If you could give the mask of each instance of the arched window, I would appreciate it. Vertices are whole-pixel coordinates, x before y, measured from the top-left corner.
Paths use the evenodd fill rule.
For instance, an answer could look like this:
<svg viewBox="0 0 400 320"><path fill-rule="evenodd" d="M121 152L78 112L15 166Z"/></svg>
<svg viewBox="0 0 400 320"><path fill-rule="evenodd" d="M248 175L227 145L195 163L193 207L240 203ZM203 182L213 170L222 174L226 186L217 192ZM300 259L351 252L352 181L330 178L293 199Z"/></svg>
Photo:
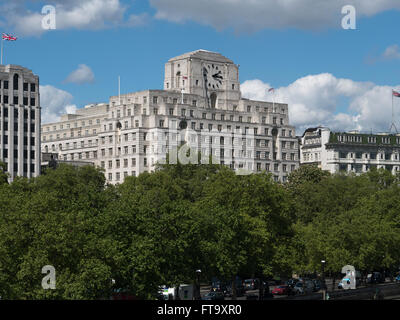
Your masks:
<svg viewBox="0 0 400 320"><path fill-rule="evenodd" d="M62 144L59 144L59 150L62 151Z"/></svg>
<svg viewBox="0 0 400 320"><path fill-rule="evenodd" d="M14 74L13 81L13 88L14 90L18 90L19 77L18 74Z"/></svg>
<svg viewBox="0 0 400 320"><path fill-rule="evenodd" d="M216 93L212 93L210 97L211 103L211 108L215 109L216 105L217 98L217 94Z"/></svg>
<svg viewBox="0 0 400 320"><path fill-rule="evenodd" d="M46 144L45 148L45 152L48 153L48 146Z"/></svg>

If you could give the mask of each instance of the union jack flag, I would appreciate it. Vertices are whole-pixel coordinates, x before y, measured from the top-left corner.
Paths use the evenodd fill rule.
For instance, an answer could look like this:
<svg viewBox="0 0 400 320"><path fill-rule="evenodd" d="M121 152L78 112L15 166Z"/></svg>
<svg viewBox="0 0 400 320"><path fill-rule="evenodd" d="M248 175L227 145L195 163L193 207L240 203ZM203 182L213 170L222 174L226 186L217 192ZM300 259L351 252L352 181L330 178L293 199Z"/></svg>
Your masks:
<svg viewBox="0 0 400 320"><path fill-rule="evenodd" d="M3 40L12 41L16 41L17 39L18 38L11 35L4 33L2 33L2 38Z"/></svg>
<svg viewBox="0 0 400 320"><path fill-rule="evenodd" d="M400 93L394 90L392 90L393 94L393 96L398 97L400 97Z"/></svg>

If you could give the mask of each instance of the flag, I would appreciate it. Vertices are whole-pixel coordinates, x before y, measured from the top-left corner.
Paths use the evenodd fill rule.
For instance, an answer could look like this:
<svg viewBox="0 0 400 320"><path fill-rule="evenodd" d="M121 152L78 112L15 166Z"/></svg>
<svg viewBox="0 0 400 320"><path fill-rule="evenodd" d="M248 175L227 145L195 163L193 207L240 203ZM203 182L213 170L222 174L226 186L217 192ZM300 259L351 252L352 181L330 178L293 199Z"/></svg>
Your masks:
<svg viewBox="0 0 400 320"><path fill-rule="evenodd" d="M393 96L398 97L400 97L400 93L394 90L392 90L393 94Z"/></svg>
<svg viewBox="0 0 400 320"><path fill-rule="evenodd" d="M11 35L4 33L2 33L2 40L12 41L16 41L17 39L18 38Z"/></svg>
<svg viewBox="0 0 400 320"><path fill-rule="evenodd" d="M189 78L187 76L183 76L183 79L187 80Z"/></svg>

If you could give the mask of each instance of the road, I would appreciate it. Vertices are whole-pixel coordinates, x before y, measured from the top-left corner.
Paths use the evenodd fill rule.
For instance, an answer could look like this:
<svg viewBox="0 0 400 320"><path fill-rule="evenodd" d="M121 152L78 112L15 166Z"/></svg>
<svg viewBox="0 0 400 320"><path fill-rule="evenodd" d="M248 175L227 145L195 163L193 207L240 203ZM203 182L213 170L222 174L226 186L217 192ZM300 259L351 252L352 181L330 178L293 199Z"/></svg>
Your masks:
<svg viewBox="0 0 400 320"><path fill-rule="evenodd" d="M340 279L336 280L334 286L334 290L332 290L333 288L332 279L327 278L326 281L328 292L337 291L342 289L338 289L338 285L340 281ZM257 296L257 301L258 299L259 290L248 290L243 297L237 297L237 300L247 300L247 297L253 295ZM202 297L209 292L210 292L211 288L210 286L202 286L200 292L201 290L201 295ZM277 295L274 295L274 299L284 299L288 297L284 295L281 296ZM396 296L394 297L388 297L384 299L396 300L400 300L400 296ZM388 279L387 277L385 284L390 283L389 277ZM225 297L225 300L232 300L232 298L230 297ZM272 291L274 287L275 286L270 286L270 291ZM357 287L359 288L367 287L364 285L362 286ZM322 291L320 291L320 292L322 296Z"/></svg>

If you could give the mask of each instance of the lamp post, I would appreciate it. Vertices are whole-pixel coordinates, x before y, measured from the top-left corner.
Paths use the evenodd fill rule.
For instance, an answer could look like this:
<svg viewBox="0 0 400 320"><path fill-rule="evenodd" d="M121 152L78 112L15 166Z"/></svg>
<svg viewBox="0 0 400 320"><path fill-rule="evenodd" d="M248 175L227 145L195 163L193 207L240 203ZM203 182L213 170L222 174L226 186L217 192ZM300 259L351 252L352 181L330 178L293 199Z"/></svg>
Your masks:
<svg viewBox="0 0 400 320"><path fill-rule="evenodd" d="M325 260L321 260L322 272L322 278L323 294L323 300L326 300L326 292L325 275L325 265L326 261Z"/></svg>
<svg viewBox="0 0 400 320"><path fill-rule="evenodd" d="M200 285L201 270L199 268L197 271L196 269L197 283L196 298L194 299L198 300L201 300Z"/></svg>

